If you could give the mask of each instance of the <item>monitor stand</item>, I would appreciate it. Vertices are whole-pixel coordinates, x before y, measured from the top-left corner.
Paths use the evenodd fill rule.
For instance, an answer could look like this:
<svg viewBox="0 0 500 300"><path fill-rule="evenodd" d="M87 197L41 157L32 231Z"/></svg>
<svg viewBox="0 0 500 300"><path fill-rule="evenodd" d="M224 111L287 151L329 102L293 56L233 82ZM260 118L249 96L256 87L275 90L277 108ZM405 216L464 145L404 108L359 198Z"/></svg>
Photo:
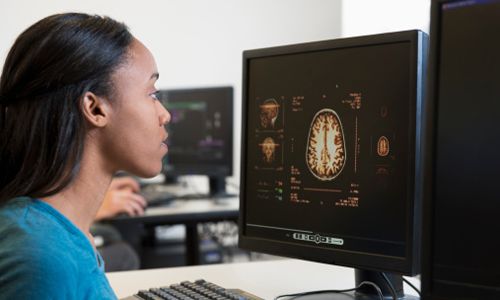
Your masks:
<svg viewBox="0 0 500 300"><path fill-rule="evenodd" d="M375 288L371 285L365 284L355 292L337 293L332 292L301 296L292 298L295 300L324 300L328 299L335 300L379 300L381 299ZM392 300L393 298L385 280L383 278L380 272L355 269L355 276L356 286L359 286L363 282L372 282L380 288L383 295L383 300ZM395 290L398 300L419 300L420 298L415 296L405 295L403 289L403 283L401 275L390 273L385 273Z"/></svg>
<svg viewBox="0 0 500 300"><path fill-rule="evenodd" d="M165 177L164 184L167 185L174 185L179 184L179 177L175 176L171 176L167 175Z"/></svg>
<svg viewBox="0 0 500 300"><path fill-rule="evenodd" d="M209 195L212 197L222 196L226 195L226 187L225 176L209 176Z"/></svg>

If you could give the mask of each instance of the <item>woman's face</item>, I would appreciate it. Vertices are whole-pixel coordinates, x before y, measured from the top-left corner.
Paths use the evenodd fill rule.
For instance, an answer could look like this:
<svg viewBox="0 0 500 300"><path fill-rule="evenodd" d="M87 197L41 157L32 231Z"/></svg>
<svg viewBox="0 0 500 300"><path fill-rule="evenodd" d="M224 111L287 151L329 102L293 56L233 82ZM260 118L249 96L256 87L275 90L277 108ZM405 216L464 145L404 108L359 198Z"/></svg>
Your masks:
<svg viewBox="0 0 500 300"><path fill-rule="evenodd" d="M151 177L157 175L161 170L163 157L168 151L166 143L167 133L164 126L170 121L170 114L157 99L155 84L158 78L158 71L154 58L148 49L138 40L134 39L129 49L126 64L118 69L112 77L115 90L113 94L114 98L110 103L111 110L109 125L105 127L106 133L103 152L113 169L126 171L141 177Z"/></svg>

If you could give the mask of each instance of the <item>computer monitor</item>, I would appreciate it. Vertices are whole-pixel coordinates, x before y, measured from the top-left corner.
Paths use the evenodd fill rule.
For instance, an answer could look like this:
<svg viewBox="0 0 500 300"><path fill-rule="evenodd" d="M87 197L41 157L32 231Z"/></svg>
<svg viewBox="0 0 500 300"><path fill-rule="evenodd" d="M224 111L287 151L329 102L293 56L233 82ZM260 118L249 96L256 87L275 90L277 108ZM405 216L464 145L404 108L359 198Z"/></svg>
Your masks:
<svg viewBox="0 0 500 300"><path fill-rule="evenodd" d="M163 171L168 181L174 181L180 175L207 175L209 179L210 195L221 194L225 192L225 177L233 175L233 87L217 87L161 90L159 97L171 115L171 120L167 127L169 133L168 144L169 150L164 159Z"/></svg>
<svg viewBox="0 0 500 300"><path fill-rule="evenodd" d="M243 93L241 189L239 246L250 250L356 268L356 282L375 281L386 295L391 295L381 272L388 272L399 295L402 295L401 274L412 275L419 273L420 215L422 176L420 164L422 142L421 137L423 100L422 87L427 38L425 33L416 30L410 31L325 41L245 51L243 55ZM364 286L355 294L362 299L380 299L377 291L370 286ZM314 280L314 274L308 274L303 280ZM327 299L344 299L340 293ZM347 295L345 299L358 299Z"/></svg>
<svg viewBox="0 0 500 300"><path fill-rule="evenodd" d="M433 108L428 114L434 125L432 126L433 146L426 151L433 154L430 164L429 195L424 202L424 215L422 285L423 298L427 300L476 299L500 299L500 157L500 40L497 35L500 28L500 1L468 0L464 1L433 1L431 9L431 39L429 77L429 98Z"/></svg>

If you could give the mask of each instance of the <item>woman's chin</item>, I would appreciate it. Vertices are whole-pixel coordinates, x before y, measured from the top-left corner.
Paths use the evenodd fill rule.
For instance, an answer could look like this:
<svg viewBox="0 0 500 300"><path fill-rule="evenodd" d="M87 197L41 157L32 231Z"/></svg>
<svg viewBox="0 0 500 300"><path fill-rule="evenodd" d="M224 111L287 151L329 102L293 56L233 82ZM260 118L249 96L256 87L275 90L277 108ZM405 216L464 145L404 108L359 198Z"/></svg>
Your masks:
<svg viewBox="0 0 500 300"><path fill-rule="evenodd" d="M147 169L143 169L131 170L127 172L130 173L136 176L143 178L151 178L156 176L161 173L162 169L162 165L160 164L159 166L155 166Z"/></svg>

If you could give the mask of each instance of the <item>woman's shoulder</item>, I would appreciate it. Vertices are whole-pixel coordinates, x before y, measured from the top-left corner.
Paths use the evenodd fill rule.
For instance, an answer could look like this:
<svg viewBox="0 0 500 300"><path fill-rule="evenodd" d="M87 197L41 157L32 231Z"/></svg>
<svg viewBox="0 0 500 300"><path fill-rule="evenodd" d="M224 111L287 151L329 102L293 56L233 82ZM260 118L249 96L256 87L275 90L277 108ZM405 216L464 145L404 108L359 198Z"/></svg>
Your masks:
<svg viewBox="0 0 500 300"><path fill-rule="evenodd" d="M17 228L12 230L8 236L3 236L0 242L0 290L2 290L2 297L6 295L17 295L11 299L63 299L66 297L61 294L67 295L73 293L71 289L76 289L78 285L75 276L77 270L76 265L66 261L67 257L64 251L58 247L51 245L49 241ZM55 295L61 295L61 297L51 298ZM44 231L41 227L39 231ZM44 295L48 297L38 297Z"/></svg>
<svg viewBox="0 0 500 300"><path fill-rule="evenodd" d="M75 274L78 270L76 262L72 263L71 254L71 246L57 230L58 226L53 224L49 217L38 210L33 199L27 197L13 198L1 206L0 213L0 252L0 290L8 294L24 295L29 291L35 291L48 294L57 293L56 282L66 282L62 286L67 290L63 293L71 293L69 289L77 287ZM62 239L57 243L57 235Z"/></svg>
<svg viewBox="0 0 500 300"><path fill-rule="evenodd" d="M47 252L42 247L37 250L32 248L31 251L27 251L29 247L23 247L9 252L7 256L0 254L0 290L2 290L2 299L78 299L74 296L78 287L78 283L74 266L64 262L62 257L58 257ZM1 251L5 254L6 251Z"/></svg>
<svg viewBox="0 0 500 300"><path fill-rule="evenodd" d="M33 216L29 216L32 204L32 199L28 197L19 197L8 200L0 206L0 234L3 238L0 242L2 244L7 244L15 246L15 244L19 242L26 243L35 236L40 234L41 231L47 229L33 224L37 220Z"/></svg>
<svg viewBox="0 0 500 300"><path fill-rule="evenodd" d="M39 200L28 197L18 197L9 200L0 206L0 233L4 236L11 238L24 238L28 236L34 238L40 237L42 238L47 236L47 233L61 227L60 222L50 213L50 209L46 208L47 204L44 204Z"/></svg>
<svg viewBox="0 0 500 300"><path fill-rule="evenodd" d="M0 262L10 262L14 264L18 264L32 266L39 266L48 269L60 267L60 262L68 259L68 255L72 252L67 249L72 246L68 243L68 239L62 230L55 225L49 220L44 220L44 218L32 213L29 208L13 207L7 210L3 209L0 213L0 240Z"/></svg>
<svg viewBox="0 0 500 300"><path fill-rule="evenodd" d="M33 234L42 233L44 236L46 232L52 230L57 230L68 231L71 235L79 231L67 218L50 205L39 199L28 197L18 197L9 200L0 206L0 226L9 227L14 227L19 226ZM44 230L40 230L42 227Z"/></svg>
<svg viewBox="0 0 500 300"><path fill-rule="evenodd" d="M19 256L24 257L32 263L44 263L44 258L53 258L48 262L49 266L57 263L57 257L68 261L71 256L75 256L74 250L80 248L76 243L82 243L81 239L81 234L75 236L74 229L68 230L69 225L61 221L59 216L55 215L47 205L38 200L27 197L18 197L10 200L0 208L0 234L3 238L0 241L0 256L8 252L12 257Z"/></svg>
<svg viewBox="0 0 500 300"><path fill-rule="evenodd" d="M28 207L33 200L32 198L22 196L24 197L16 197L6 201L0 204L0 215L4 217L10 218L17 217L21 217Z"/></svg>

